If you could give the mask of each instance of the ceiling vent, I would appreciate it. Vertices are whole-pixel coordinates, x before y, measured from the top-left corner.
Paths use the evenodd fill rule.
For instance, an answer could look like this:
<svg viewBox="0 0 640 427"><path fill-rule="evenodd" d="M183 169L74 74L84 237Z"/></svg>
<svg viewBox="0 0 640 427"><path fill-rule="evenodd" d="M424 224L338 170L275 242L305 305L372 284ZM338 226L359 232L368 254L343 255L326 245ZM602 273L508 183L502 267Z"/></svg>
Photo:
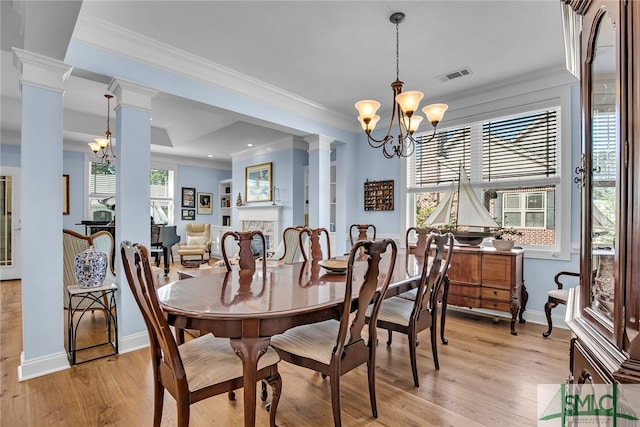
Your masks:
<svg viewBox="0 0 640 427"><path fill-rule="evenodd" d="M449 72L439 76L437 76L438 79L443 82L449 81L454 79L466 76L472 74L471 70L467 67L461 69Z"/></svg>

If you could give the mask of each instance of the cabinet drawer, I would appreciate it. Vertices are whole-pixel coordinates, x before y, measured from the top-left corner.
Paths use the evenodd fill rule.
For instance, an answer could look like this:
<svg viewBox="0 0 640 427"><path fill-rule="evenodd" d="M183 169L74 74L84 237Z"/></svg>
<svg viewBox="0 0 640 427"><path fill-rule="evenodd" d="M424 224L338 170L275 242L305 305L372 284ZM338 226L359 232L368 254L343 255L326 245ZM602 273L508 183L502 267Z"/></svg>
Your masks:
<svg viewBox="0 0 640 427"><path fill-rule="evenodd" d="M483 285L481 295L483 300L486 299L496 300L505 302L509 302L511 298L511 290L507 289L490 288Z"/></svg>
<svg viewBox="0 0 640 427"><path fill-rule="evenodd" d="M509 302L503 302L483 299L481 303L481 307L487 309L506 312L510 312L511 308L511 306Z"/></svg>
<svg viewBox="0 0 640 427"><path fill-rule="evenodd" d="M453 305L462 307L479 308L480 306L480 299L466 297L457 295L453 295L449 294L448 296L447 303L449 305Z"/></svg>
<svg viewBox="0 0 640 427"><path fill-rule="evenodd" d="M466 253L454 252L451 258L450 267L447 273L452 282L459 282L471 284L481 284L481 260L480 253Z"/></svg>
<svg viewBox="0 0 640 427"><path fill-rule="evenodd" d="M450 283L449 288L449 295L454 295L467 297L479 299L481 296L481 291L482 287L478 285L470 285L454 283Z"/></svg>

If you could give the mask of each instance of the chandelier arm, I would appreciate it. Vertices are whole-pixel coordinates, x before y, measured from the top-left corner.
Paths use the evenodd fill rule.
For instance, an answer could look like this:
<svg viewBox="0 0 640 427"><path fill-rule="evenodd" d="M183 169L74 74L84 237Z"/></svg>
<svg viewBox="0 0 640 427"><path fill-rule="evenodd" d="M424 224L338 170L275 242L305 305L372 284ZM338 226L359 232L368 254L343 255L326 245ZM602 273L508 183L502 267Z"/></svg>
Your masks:
<svg viewBox="0 0 640 427"><path fill-rule="evenodd" d="M432 141L436 135L436 132L437 128L434 124L433 128L433 132L431 136L426 140L423 138L422 137L420 141L416 141L416 143L423 144L424 144L428 143Z"/></svg>

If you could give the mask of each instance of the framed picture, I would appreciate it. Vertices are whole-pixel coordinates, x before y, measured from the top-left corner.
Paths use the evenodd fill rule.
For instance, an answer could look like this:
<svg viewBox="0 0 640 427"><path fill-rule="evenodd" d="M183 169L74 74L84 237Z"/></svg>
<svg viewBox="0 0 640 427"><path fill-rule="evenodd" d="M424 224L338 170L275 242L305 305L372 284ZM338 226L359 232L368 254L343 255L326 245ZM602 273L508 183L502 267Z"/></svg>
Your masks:
<svg viewBox="0 0 640 427"><path fill-rule="evenodd" d="M212 215L212 197L213 197L212 193L204 193L198 192L197 195L198 204L197 209L197 214L202 215Z"/></svg>
<svg viewBox="0 0 640 427"><path fill-rule="evenodd" d="M69 215L70 213L69 200L69 175L64 174L66 175L63 175L62 186L62 203L63 215Z"/></svg>
<svg viewBox="0 0 640 427"><path fill-rule="evenodd" d="M272 162L267 163L251 166L246 168L245 193L245 201L249 202L272 201Z"/></svg>
<svg viewBox="0 0 640 427"><path fill-rule="evenodd" d="M181 218L183 220L195 220L195 213L196 213L195 209L182 209L182 213Z"/></svg>
<svg viewBox="0 0 640 427"><path fill-rule="evenodd" d="M185 208L195 208L196 206L196 193L195 188L186 187L182 187L182 202L181 206Z"/></svg>

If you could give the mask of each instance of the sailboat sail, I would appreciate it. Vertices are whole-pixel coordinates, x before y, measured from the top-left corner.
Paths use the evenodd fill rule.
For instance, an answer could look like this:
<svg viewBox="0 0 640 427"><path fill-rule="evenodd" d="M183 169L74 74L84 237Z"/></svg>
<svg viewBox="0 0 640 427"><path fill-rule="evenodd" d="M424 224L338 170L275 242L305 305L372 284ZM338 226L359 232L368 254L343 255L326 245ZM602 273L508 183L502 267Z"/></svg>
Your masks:
<svg viewBox="0 0 640 427"><path fill-rule="evenodd" d="M455 222L456 227L486 227L499 228L500 226L495 221L477 197L471 185L468 177L464 168L460 165L457 196L457 218ZM455 194L453 183L452 185L436 208L424 223L428 226L440 226L450 224L452 206Z"/></svg>
<svg viewBox="0 0 640 427"><path fill-rule="evenodd" d="M431 226L444 226L449 224L454 196L455 195L454 184L452 183L450 187L445 194L443 198L440 202L435 209L426 220L424 224Z"/></svg>
<svg viewBox="0 0 640 427"><path fill-rule="evenodd" d="M470 182L463 167L461 165L460 172L458 194L458 203L457 226L480 227L492 227L499 228L499 226L492 217L484 206L477 197L471 186Z"/></svg>

